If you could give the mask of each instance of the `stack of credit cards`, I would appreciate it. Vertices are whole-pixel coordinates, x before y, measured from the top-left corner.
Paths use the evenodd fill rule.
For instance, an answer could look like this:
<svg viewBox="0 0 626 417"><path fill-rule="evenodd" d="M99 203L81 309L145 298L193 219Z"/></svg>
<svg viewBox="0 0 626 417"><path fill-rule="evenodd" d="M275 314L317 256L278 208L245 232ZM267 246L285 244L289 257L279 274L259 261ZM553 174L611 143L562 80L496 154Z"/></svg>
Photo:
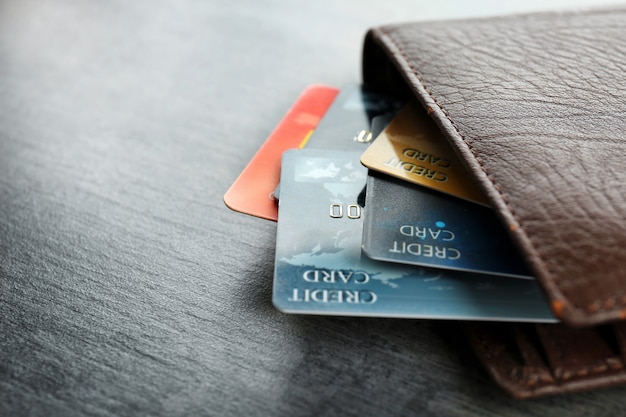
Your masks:
<svg viewBox="0 0 626 417"><path fill-rule="evenodd" d="M511 241L507 232L434 123L418 103L406 102L370 91L359 85L351 85L339 91L330 87L312 86L304 92L225 196L225 203L234 210L277 221L276 252L272 302L282 312L300 314L532 322L556 322L540 289Z"/></svg>

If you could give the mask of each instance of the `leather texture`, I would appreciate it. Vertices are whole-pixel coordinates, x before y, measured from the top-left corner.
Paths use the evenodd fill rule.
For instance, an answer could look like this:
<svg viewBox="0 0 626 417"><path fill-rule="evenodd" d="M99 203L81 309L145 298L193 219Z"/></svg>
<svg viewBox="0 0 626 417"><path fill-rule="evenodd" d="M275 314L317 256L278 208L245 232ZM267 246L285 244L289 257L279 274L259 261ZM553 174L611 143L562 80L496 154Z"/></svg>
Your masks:
<svg viewBox="0 0 626 417"><path fill-rule="evenodd" d="M624 324L598 325L626 318L626 103L626 43L626 10L602 10L570 13L548 13L483 19L399 24L370 30L365 39L363 62L364 81L370 88L416 96L444 133L485 193L544 289L554 311L564 324L533 326L501 325L472 325L468 335L476 351L498 383L519 398L602 387L626 382Z"/></svg>
<svg viewBox="0 0 626 417"><path fill-rule="evenodd" d="M551 299L554 311L565 322L575 325L588 325L626 317L626 140L624 136L626 129L626 43L626 10L568 14L545 14L476 20L407 24L380 28L370 32L365 46L364 83L388 90L403 84L390 68L382 69L387 57L400 72L404 81L435 119L489 197L493 206L511 231L522 252Z"/></svg>
<svg viewBox="0 0 626 417"><path fill-rule="evenodd" d="M626 329L626 323L617 322L611 325L583 328L574 328L561 325L542 325L499 323L472 323L468 325L466 331L469 341L477 355L496 382L516 398L525 398L602 388L626 383L624 334Z"/></svg>

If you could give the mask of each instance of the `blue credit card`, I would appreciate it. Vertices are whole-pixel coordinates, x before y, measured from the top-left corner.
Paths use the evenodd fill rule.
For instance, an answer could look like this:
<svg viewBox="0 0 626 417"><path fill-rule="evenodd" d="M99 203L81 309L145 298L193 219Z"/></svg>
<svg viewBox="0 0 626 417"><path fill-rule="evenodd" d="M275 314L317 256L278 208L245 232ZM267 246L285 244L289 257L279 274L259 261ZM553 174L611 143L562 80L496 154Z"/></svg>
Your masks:
<svg viewBox="0 0 626 417"><path fill-rule="evenodd" d="M364 150L383 129L403 106L404 101L368 90L364 86L357 84L351 84L342 88L339 94L325 114L305 146L309 148L343 150Z"/></svg>
<svg viewBox="0 0 626 417"><path fill-rule="evenodd" d="M367 213L364 220L363 251L373 259L394 262L531 279L531 274L504 227L490 208L464 200L374 171L370 171L367 183L366 205Z"/></svg>
<svg viewBox="0 0 626 417"><path fill-rule="evenodd" d="M378 135L390 122L403 106L405 101L397 98L385 95L369 90L360 84L353 83L343 87L308 140L300 146L312 149L343 150L365 150ZM272 194L275 200L280 200L280 185L275 188Z"/></svg>
<svg viewBox="0 0 626 417"><path fill-rule="evenodd" d="M273 291L273 304L281 311L288 313L328 315L509 321L552 322L556 321L535 280L514 279L375 261L361 254L364 209L358 202L366 183L367 171L359 162L360 152L353 152L304 149L288 151L283 155Z"/></svg>

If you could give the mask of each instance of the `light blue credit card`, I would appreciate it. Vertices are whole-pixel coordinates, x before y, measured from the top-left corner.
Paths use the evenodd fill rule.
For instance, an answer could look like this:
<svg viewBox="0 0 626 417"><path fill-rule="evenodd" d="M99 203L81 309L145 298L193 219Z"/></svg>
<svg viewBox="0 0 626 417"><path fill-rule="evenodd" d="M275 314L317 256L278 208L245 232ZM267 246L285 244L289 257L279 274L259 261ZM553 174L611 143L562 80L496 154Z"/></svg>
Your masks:
<svg viewBox="0 0 626 417"><path fill-rule="evenodd" d="M303 149L288 151L283 155L273 290L273 304L284 313L351 316L478 320L529 322L556 322L539 287L534 281L376 261L361 254L364 209L360 204L368 172L359 162L360 152L332 150Z"/></svg>

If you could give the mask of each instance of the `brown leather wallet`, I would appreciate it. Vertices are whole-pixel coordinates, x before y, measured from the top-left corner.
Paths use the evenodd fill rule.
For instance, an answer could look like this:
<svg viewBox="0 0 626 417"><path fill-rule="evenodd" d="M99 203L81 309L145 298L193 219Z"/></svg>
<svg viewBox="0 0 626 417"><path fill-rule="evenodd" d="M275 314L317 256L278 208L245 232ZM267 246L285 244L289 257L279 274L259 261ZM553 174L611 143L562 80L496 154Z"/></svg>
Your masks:
<svg viewBox="0 0 626 417"><path fill-rule="evenodd" d="M608 386L626 382L626 302L626 42L626 10L597 10L580 12L538 14L466 20L396 24L369 30L365 39L363 58L364 83L371 89L416 97L436 122L487 196L544 290L560 323L555 325L529 325L473 323L467 328L471 345L499 384L519 398Z"/></svg>

